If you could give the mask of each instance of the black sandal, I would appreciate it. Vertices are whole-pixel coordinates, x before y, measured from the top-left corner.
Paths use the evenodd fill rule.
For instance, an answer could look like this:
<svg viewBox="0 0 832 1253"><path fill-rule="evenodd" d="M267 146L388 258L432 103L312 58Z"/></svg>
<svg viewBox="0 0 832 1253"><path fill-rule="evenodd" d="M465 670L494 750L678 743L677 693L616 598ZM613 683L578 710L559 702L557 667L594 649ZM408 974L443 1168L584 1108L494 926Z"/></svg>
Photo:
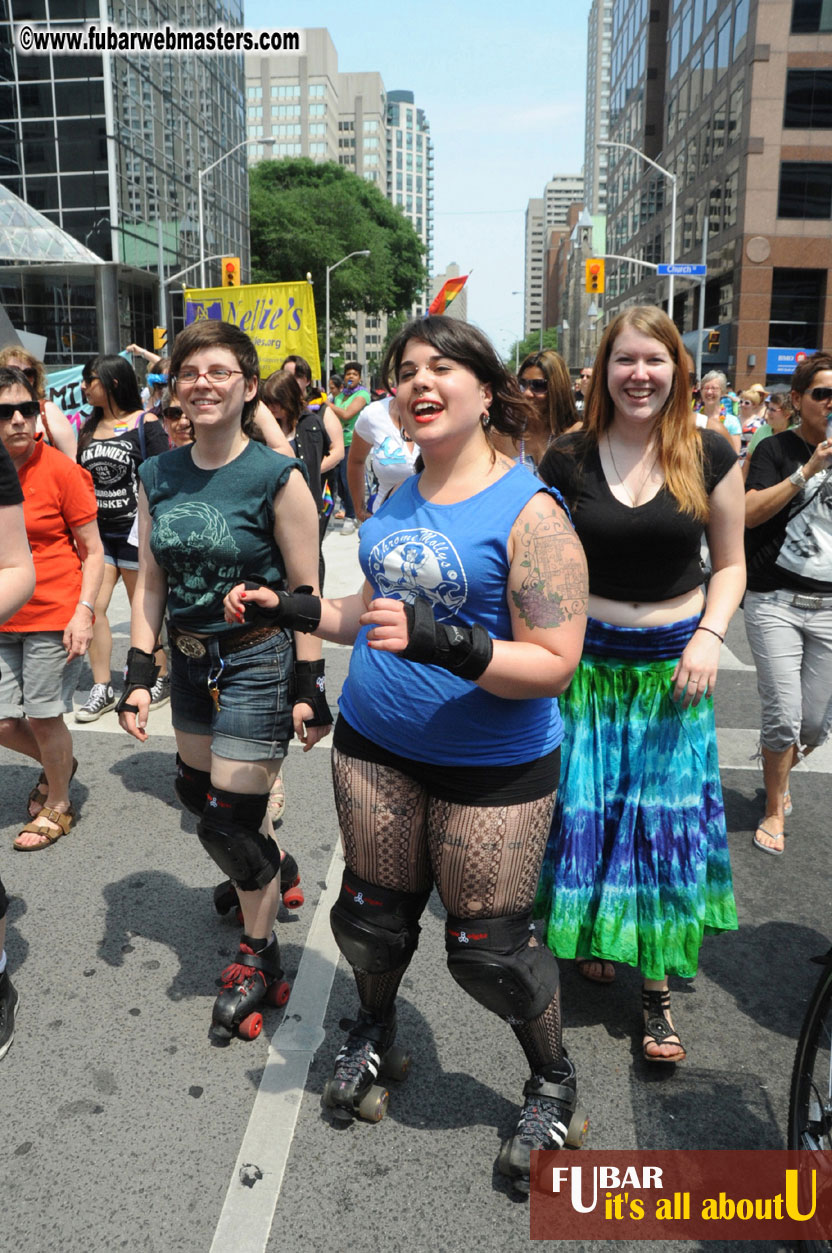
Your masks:
<svg viewBox="0 0 832 1253"><path fill-rule="evenodd" d="M676 1030L668 1020L667 1013L670 1008L670 992L667 988L660 990L649 990L642 988L642 1009L647 1016L643 1028L643 1037L650 1037L643 1042L643 1056L646 1061L658 1063L680 1063L686 1059L686 1051ZM657 1045L677 1044L680 1051L678 1055L664 1056L648 1052L648 1046L651 1042Z"/></svg>

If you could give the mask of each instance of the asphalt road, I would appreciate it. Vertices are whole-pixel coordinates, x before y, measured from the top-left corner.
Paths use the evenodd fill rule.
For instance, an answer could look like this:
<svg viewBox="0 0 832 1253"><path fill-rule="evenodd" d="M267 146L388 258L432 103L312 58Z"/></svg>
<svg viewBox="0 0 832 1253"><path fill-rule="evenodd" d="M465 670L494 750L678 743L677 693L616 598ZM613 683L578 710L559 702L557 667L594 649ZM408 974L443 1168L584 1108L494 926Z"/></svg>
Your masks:
<svg viewBox="0 0 832 1253"><path fill-rule="evenodd" d="M528 1246L528 1206L510 1195L494 1167L500 1140L512 1131L521 1097L525 1062L510 1030L462 995L445 970L441 911L434 897L425 920L421 947L401 990L399 1038L415 1055L412 1075L394 1091L385 1121L335 1129L320 1110L320 1092L342 1038L338 1020L355 1011L351 977L343 962L335 963L326 915L340 876L327 747L291 752L285 767L288 805L280 837L301 864L304 908L280 917L279 938L293 994L286 1011L269 1009L261 1038L217 1048L207 1034L218 972L235 953L238 928L213 912L210 892L218 877L174 798L169 714L153 714L150 741L143 747L119 733L112 713L90 727L71 726L79 768L72 794L81 818L69 836L36 857L10 851L36 771L15 755L0 750L2 874L12 897L6 950L21 1000L16 1041L0 1068L0 1250L18 1253L102 1253L117 1249L170 1253L378 1250L382 1253L472 1249L513 1253ZM590 986L566 963L562 972L565 1030L596 1148L782 1148L789 1077L799 1024L816 970L807 959L828 947L830 908L830 750L821 751L793 776L794 813L783 858L766 857L751 847L751 831L761 812L761 775L752 760L759 707L740 615L732 626L716 699L740 931L705 941L698 978L675 984L674 1013L689 1052L685 1065L656 1072L641 1060L637 976L622 969L612 987ZM326 540L329 594L357 588L356 539L335 534ZM113 610L116 673L128 646L126 603L118 597ZM346 673L349 650L325 648L332 692ZM662 1250L690 1250L699 1245L664 1243Z"/></svg>

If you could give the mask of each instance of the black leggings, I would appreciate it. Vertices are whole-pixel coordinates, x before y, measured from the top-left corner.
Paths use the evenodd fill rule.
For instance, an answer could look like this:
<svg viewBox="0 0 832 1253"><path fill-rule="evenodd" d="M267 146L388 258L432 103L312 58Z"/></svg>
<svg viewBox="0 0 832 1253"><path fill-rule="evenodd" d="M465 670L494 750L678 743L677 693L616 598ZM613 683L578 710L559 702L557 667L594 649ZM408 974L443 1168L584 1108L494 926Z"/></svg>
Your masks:
<svg viewBox="0 0 832 1253"><path fill-rule="evenodd" d="M534 800L502 806L475 806L432 797L428 787L392 767L350 757L334 748L332 757L336 802L346 864L359 877L379 886L414 894L427 891L434 881L446 911L458 918L490 918L527 912L531 909L548 836L555 797L554 792ZM559 999L557 992L547 1009L531 1022L512 1024L535 1074L562 1059ZM380 975L354 971L362 1005L369 1012L382 1015L391 1008L406 965ZM539 943L532 935L530 945Z"/></svg>

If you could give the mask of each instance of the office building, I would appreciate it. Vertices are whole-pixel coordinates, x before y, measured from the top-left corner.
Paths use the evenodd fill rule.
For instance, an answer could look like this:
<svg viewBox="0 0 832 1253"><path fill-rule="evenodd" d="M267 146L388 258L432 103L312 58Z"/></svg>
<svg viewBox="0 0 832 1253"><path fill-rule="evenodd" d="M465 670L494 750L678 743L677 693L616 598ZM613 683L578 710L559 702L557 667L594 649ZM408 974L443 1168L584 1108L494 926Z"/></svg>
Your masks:
<svg viewBox="0 0 832 1253"><path fill-rule="evenodd" d="M612 15L612 0L592 0L588 23L587 62L587 83L585 125L584 181L583 198L589 212L596 215L606 213L606 186L608 153L597 146L599 141L609 139L609 109Z"/></svg>
<svg viewBox="0 0 832 1253"><path fill-rule="evenodd" d="M715 331L702 365L724 367L739 388L757 380L785 381L798 354L829 342L832 325L827 278L832 260L832 11L818 0L680 0L651 8L645 0L613 0L610 140L629 143L668 171L665 176L625 149L611 151L608 184L608 249L652 264L671 261L696 264L707 258L707 276L700 316L700 283L677 278L673 313L694 352L703 341L698 326ZM632 263L608 264L606 308L609 315L630 302L665 300L668 283ZM672 177L677 181L676 256L671 258L670 214Z"/></svg>
<svg viewBox="0 0 832 1253"><path fill-rule="evenodd" d="M241 256L244 273L248 265L248 187L244 151L230 152L245 139L243 55L21 55L14 46L11 28L23 19L69 26L103 18L127 30L170 23L177 26L243 25L242 0L155 0L151 24L146 6L135 0L107 0L78 0L71 6L58 0L8 0L0 19L0 167L5 186L104 259L129 268L173 273L198 261L198 171L221 161L205 183L206 252ZM62 278L54 289L42 274L37 293L27 291L23 279L9 296L23 312L28 329L47 335L47 360L58 362L97 350L98 342L90 342L89 313L96 305L88 277L74 296ZM87 318L85 329L58 344L49 311L66 301ZM134 331L128 338L147 340L159 315L120 308L115 315ZM209 269L210 279L219 282L219 263Z"/></svg>

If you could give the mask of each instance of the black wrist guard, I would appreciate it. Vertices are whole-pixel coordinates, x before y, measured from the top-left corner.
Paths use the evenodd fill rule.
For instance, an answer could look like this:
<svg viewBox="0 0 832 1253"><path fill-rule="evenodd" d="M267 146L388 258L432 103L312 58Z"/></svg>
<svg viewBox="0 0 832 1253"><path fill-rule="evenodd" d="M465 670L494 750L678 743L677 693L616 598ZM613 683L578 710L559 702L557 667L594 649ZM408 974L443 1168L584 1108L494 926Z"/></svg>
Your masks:
<svg viewBox="0 0 832 1253"><path fill-rule="evenodd" d="M281 591L274 591L278 598L277 606L270 609L256 604L245 604L245 622L250 625L277 625L303 633L313 633L319 625L321 616L321 598L312 594L311 586L300 586L292 593ZM246 580L245 590L255 590L265 585Z"/></svg>
<svg viewBox="0 0 832 1253"><path fill-rule="evenodd" d="M325 697L325 660L317 661L296 661L294 668L295 688L294 704L302 702L308 703L313 708L313 718L303 720L306 727L332 725L333 717Z"/></svg>
<svg viewBox="0 0 832 1253"><path fill-rule="evenodd" d="M493 641L485 629L477 624L471 627L460 626L453 622L446 624L438 623L428 602L420 598L413 604L404 604L408 628L408 646L399 656L411 661L438 666L473 682L480 677L490 663L493 652Z"/></svg>
<svg viewBox="0 0 832 1253"><path fill-rule="evenodd" d="M159 674L159 668L155 663L154 655L132 646L128 651L125 681L125 689L116 705L115 710L118 714L125 712L137 714L138 710L137 706L127 703L129 698L136 689L145 689L150 692Z"/></svg>

